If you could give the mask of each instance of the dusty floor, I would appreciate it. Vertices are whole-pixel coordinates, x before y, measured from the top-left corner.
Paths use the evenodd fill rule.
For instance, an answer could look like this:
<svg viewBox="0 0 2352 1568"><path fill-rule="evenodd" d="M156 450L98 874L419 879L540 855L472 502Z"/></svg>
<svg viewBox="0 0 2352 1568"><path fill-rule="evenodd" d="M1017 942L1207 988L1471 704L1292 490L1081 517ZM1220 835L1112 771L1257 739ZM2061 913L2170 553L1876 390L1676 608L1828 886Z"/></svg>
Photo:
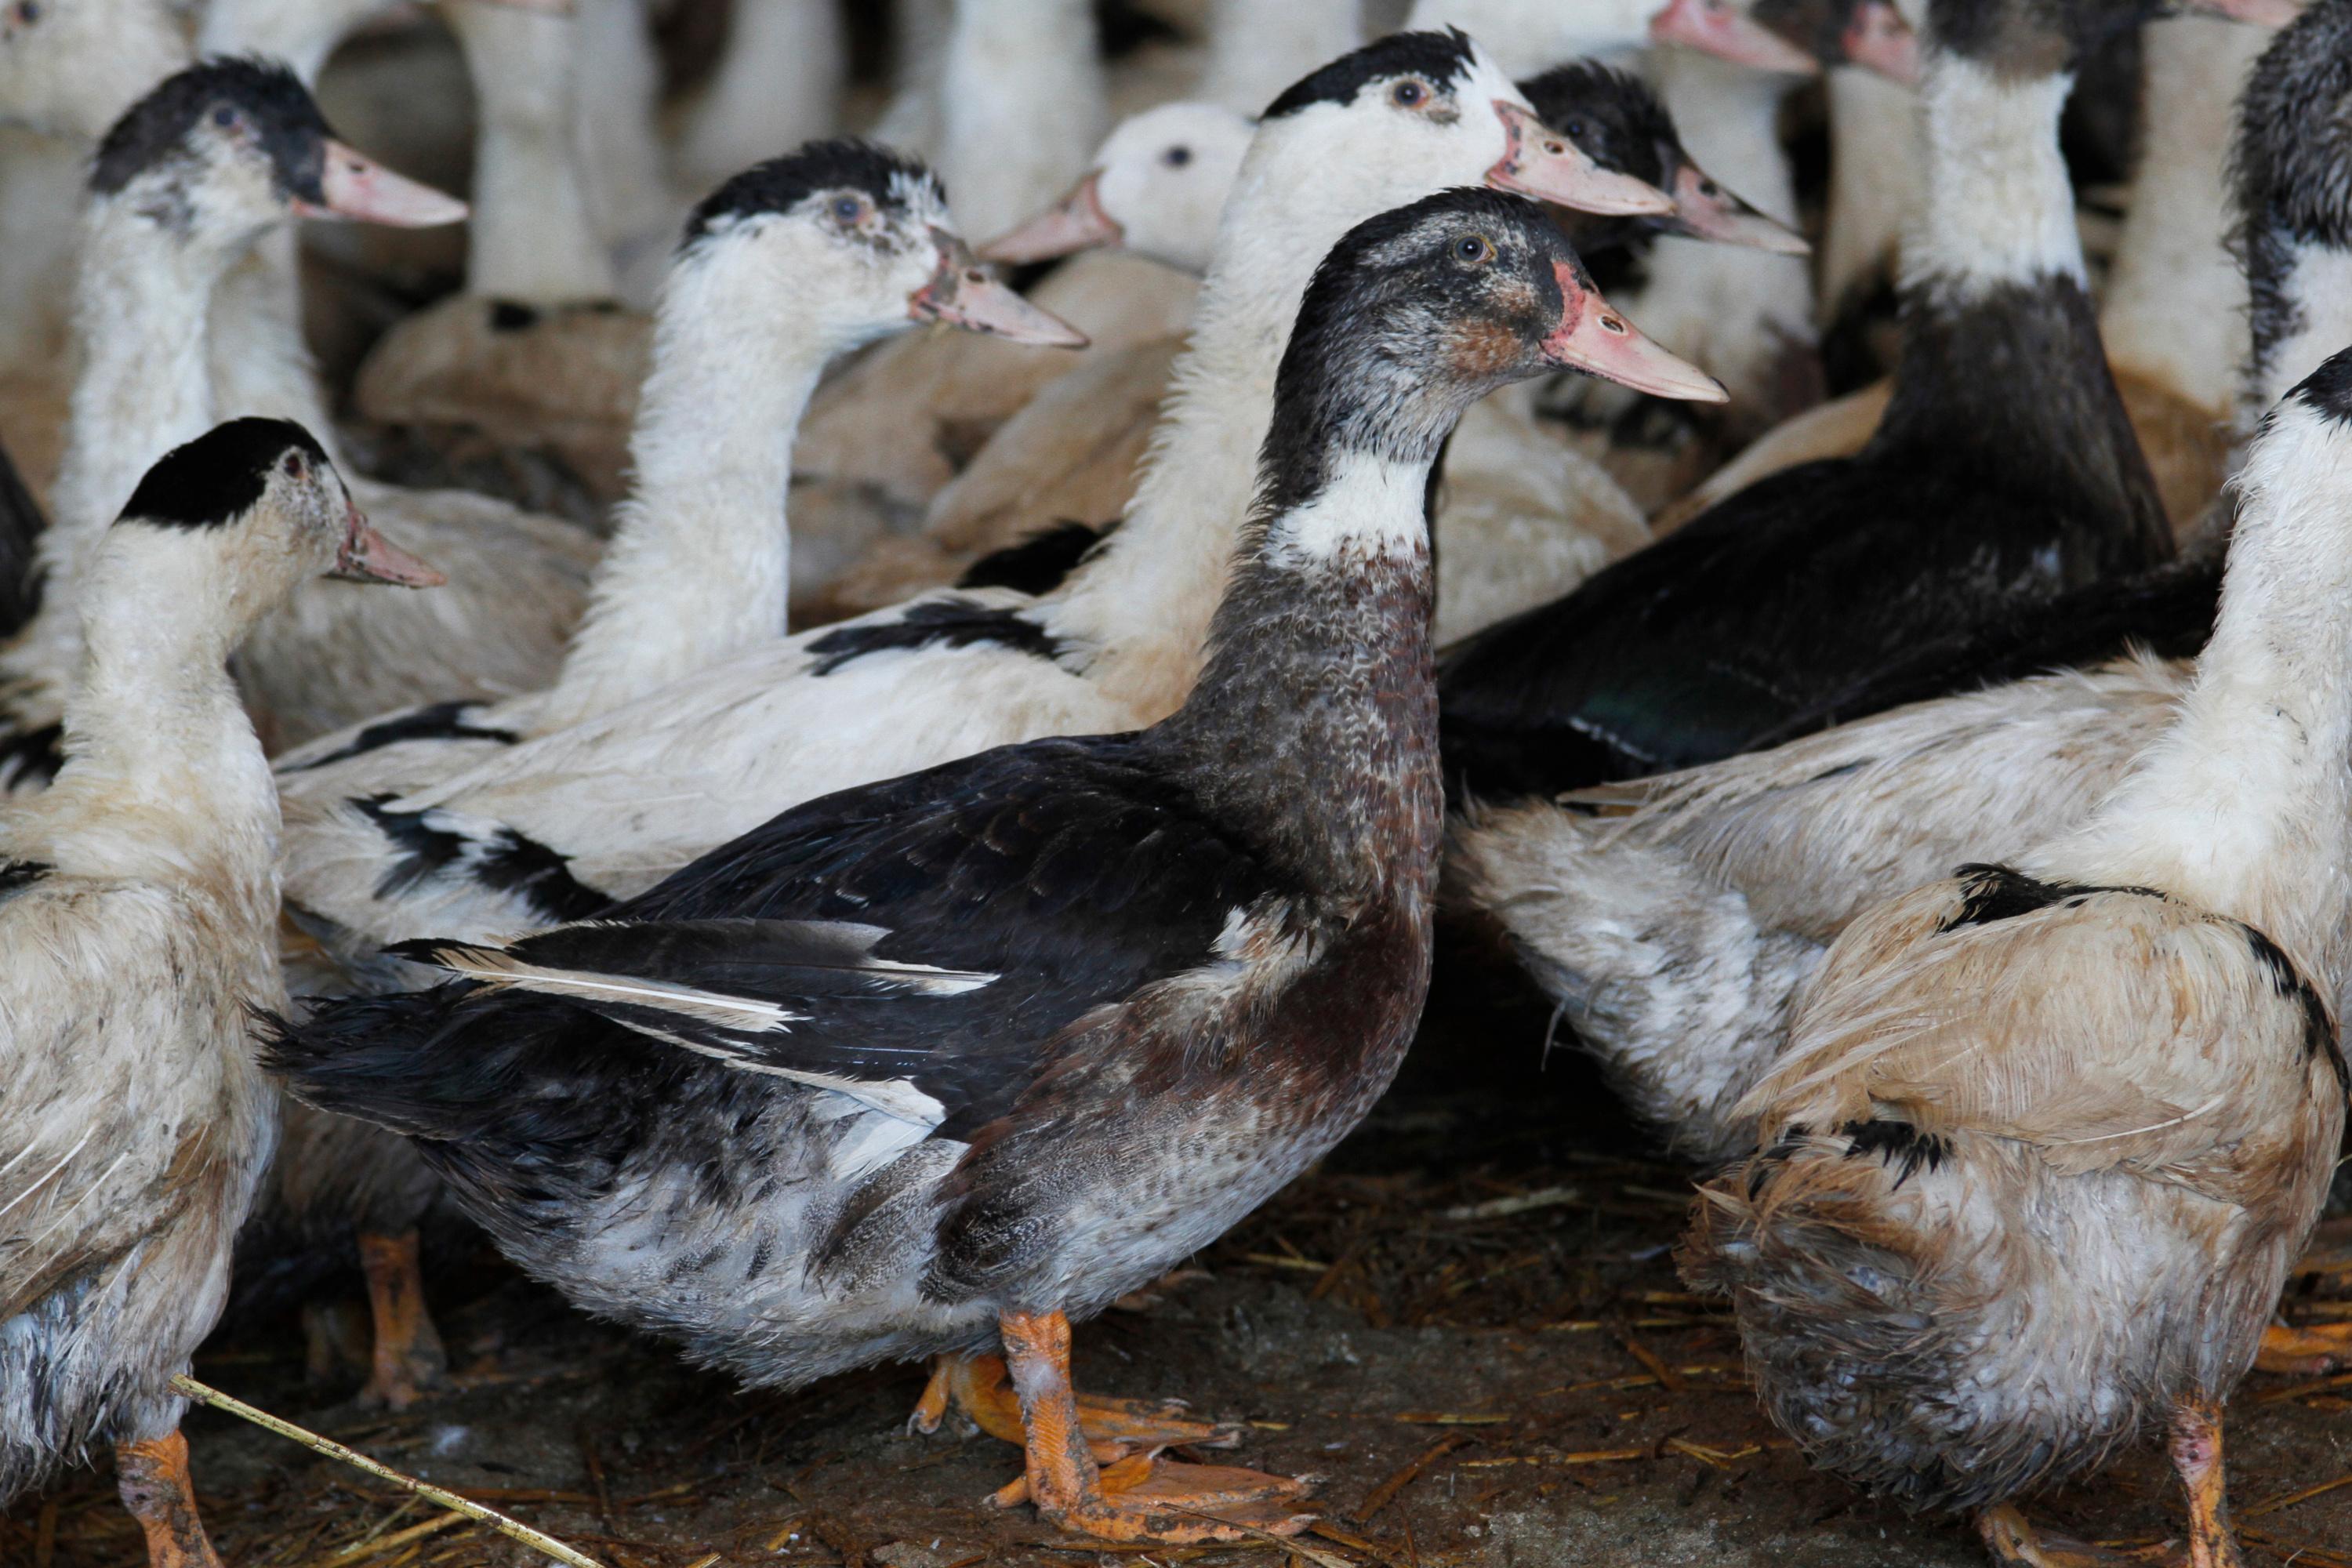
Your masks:
<svg viewBox="0 0 2352 1568"><path fill-rule="evenodd" d="M1457 977L1397 1089L1319 1173L1290 1189L1142 1310L1114 1312L1078 1334L1081 1381L1105 1393L1188 1397L1203 1414L1251 1424L1238 1463L1318 1476L1326 1525L1297 1544L1106 1554L981 1500L1019 1469L1015 1450L980 1436L908 1436L903 1425L924 1381L918 1367L882 1367L789 1394L747 1394L682 1365L659 1344L584 1320L489 1257L443 1254L431 1283L463 1385L396 1418L357 1410L346 1384L310 1387L294 1321L231 1324L196 1365L200 1378L400 1467L512 1511L617 1568L726 1568L758 1563L931 1568L1129 1560L1314 1564L1714 1565L1717 1568L1957 1567L1981 1562L1970 1535L1948 1521L1910 1520L1807 1471L1742 1388L1736 1339L1708 1305L1682 1293L1667 1256L1684 1210L1686 1173L1652 1158L1581 1065L1559 1051L1540 1069L1541 1012L1462 1005L1473 982ZM207 1517L230 1568L480 1568L542 1560L254 1427L202 1411L188 1425ZM2352 1568L2352 1377L2302 1384L2256 1377L2232 1405L2231 1481L2252 1563ZM98 1472L0 1521L0 1563L11 1568L118 1568L142 1560L135 1530L113 1504L110 1478ZM2083 1536L2140 1545L2177 1529L2173 1494L2151 1450L2029 1511ZM2297 1281L2298 1317L2352 1316L2352 1272Z"/></svg>

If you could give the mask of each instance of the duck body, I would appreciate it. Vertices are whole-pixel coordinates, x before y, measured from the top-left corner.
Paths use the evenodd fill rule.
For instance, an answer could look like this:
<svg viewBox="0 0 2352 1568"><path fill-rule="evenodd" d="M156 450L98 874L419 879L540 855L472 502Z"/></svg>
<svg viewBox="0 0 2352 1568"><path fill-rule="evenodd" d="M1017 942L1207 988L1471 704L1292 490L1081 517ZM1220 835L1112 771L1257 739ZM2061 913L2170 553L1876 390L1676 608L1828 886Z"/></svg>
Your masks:
<svg viewBox="0 0 2352 1568"><path fill-rule="evenodd" d="M1856 458L1810 463L1762 480L1664 539L1595 574L1569 597L1502 623L1450 653L1443 676L1449 765L1484 793L1538 793L1687 766L1743 750L1809 703L1923 639L1957 635L2021 600L2145 570L2168 556L2171 539L2102 359L2088 302L2072 281L2058 280L1913 324L1906 391L1937 375L1936 394L1898 400L1869 447ZM2007 384L2031 376L2038 400L2027 407L2005 391L1979 401L1944 376ZM2046 419L2090 437L2083 447L2050 443L2034 426Z"/></svg>

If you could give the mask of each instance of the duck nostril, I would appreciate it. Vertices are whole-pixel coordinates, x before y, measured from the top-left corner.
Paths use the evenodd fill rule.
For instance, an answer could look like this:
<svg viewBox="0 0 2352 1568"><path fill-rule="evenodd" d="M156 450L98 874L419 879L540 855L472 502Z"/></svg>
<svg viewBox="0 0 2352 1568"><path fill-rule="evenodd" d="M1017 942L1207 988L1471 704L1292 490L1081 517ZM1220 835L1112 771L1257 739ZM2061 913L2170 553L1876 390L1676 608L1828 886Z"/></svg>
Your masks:
<svg viewBox="0 0 2352 1568"><path fill-rule="evenodd" d="M1601 317L1601 324L1604 330L1612 333L1622 334L1627 330L1622 320L1610 316Z"/></svg>
<svg viewBox="0 0 2352 1568"><path fill-rule="evenodd" d="M1717 184L1711 180L1702 181L1700 187L1701 193L1709 197L1715 197L1720 194L1720 190Z"/></svg>
<svg viewBox="0 0 2352 1568"><path fill-rule="evenodd" d="M966 281L976 284L985 283L989 279L984 269L976 267L966 270L964 277Z"/></svg>

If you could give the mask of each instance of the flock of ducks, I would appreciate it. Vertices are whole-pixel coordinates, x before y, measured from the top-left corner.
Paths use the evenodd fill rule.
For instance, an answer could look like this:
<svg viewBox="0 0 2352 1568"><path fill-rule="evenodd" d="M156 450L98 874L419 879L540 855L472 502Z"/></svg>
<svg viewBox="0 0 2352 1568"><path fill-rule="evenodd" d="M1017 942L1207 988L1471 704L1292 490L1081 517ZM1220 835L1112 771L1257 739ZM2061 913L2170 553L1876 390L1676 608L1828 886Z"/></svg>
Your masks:
<svg viewBox="0 0 2352 1568"><path fill-rule="evenodd" d="M1703 1169L1682 1266L1732 1301L1759 1395L1811 1462L1907 1506L1970 1510L1998 1562L2093 1564L2101 1552L2037 1531L2014 1504L2161 1425L2184 1487L2195 1568L2238 1563L2221 1479L2222 1406L2249 1367L2326 1368L2352 1339L2271 1321L2345 1137L2352 882L2352 0L2210 0L2213 16L2158 17L2144 0L1421 0L1370 37L1360 0L1210 0L1202 49L1107 68L1089 0L906 0L898 86L869 140L849 140L843 16L828 0L740 0L709 88L667 124L637 0L438 0L456 60L424 50L352 102L395 142L415 94L473 83L472 209L339 139L313 94L339 42L422 32L378 0L16 0L0 10L0 1503L108 1446L156 1568L210 1568L172 1386L247 1273L356 1243L375 1310L369 1397L405 1406L446 1371L420 1293L419 1220L447 1205L567 1298L759 1386L933 1357L919 1427L958 1409L1024 1454L999 1502L1105 1542L1178 1543L1296 1532L1314 1518L1307 1482L1168 1457L1238 1431L1072 1388L1070 1327L1166 1273L1332 1149L1389 1086L1417 1026L1441 909L1501 935L1646 1123ZM463 289L391 325L352 384L372 419L573 459L612 506L599 529L490 493L359 477L306 342L300 217L404 230L469 222ZM2059 126L2083 61L2143 28L2145 143L2125 223L2094 272ZM1813 270L1778 127L1791 87L1827 70L1832 172ZM1822 352L1877 286L1900 300L1892 377L1822 403ZM440 253L347 229L313 235L350 271Z"/></svg>

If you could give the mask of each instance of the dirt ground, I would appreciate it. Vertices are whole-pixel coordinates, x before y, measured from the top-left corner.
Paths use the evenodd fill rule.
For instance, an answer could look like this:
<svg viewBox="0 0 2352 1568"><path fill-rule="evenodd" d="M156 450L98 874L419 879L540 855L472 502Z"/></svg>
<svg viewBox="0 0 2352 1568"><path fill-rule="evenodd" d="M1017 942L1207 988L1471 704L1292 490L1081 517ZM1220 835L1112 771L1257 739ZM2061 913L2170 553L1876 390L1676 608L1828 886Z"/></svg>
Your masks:
<svg viewBox="0 0 2352 1568"><path fill-rule="evenodd" d="M1771 1568L1956 1568L1982 1562L1971 1535L1951 1521L1906 1518L1807 1469L1744 1390L1736 1338L1716 1308L1682 1291L1668 1256L1685 1206L1689 1173L1657 1159L1576 1057L1541 1049L1548 1019L1523 996L1498 1005L1492 971L1464 964L1444 988L1403 1080L1335 1156L1141 1304L1079 1329L1080 1382L1104 1394L1188 1398L1202 1415L1249 1423L1239 1464L1317 1476L1324 1524L1295 1544L1105 1552L982 1500L1020 1468L1015 1449L950 1424L928 1439L905 1431L923 1370L884 1366L787 1394L748 1393L684 1365L661 1344L583 1318L478 1246L439 1249L428 1287L462 1375L459 1387L395 1417L358 1409L354 1379L310 1384L297 1320L229 1323L196 1363L199 1378L403 1468L507 1510L616 1568L966 1568L985 1563L1213 1563ZM230 1568L504 1568L544 1560L235 1418L200 1410L187 1424L206 1516ZM2230 1483L2252 1563L2352 1568L2352 1380L2253 1378L2231 1405ZM114 1504L110 1475L95 1471L0 1521L0 1563L9 1568L120 1568L143 1560L135 1529ZM2178 1531L2168 1473L2151 1447L2077 1488L2034 1500L2030 1515L2086 1538L2139 1546ZM2298 1319L2352 1317L2352 1247L2339 1242L2347 1272L2298 1279L2290 1300Z"/></svg>

